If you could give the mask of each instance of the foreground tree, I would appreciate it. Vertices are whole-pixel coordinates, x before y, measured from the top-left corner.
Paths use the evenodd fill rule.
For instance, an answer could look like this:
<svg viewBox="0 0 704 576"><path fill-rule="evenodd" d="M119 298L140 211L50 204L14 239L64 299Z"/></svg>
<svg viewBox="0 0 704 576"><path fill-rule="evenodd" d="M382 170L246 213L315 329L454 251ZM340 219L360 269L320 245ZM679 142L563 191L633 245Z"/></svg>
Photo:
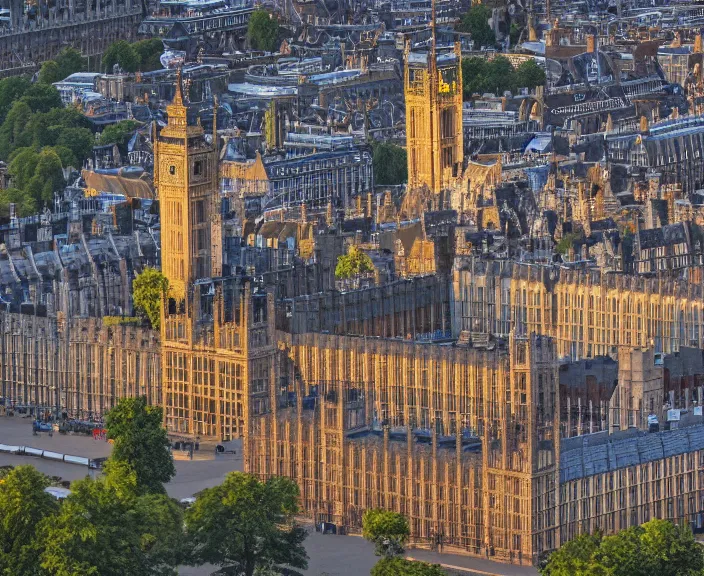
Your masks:
<svg viewBox="0 0 704 576"><path fill-rule="evenodd" d="M163 412L161 407L148 405L145 397L123 398L106 416L106 426L109 439L114 440L111 462L127 464L134 472L137 491L141 494L147 493L158 494L164 493L164 483L168 483L175 474L173 458L169 450L169 441L165 430L162 425Z"/></svg>
<svg viewBox="0 0 704 576"><path fill-rule="evenodd" d="M380 560L371 570L371 576L447 576L446 572L439 565L435 565L419 561L411 561L403 558L395 557L388 557Z"/></svg>
<svg viewBox="0 0 704 576"><path fill-rule="evenodd" d="M407 519L401 514L381 509L368 509L363 516L363 537L369 541L375 543L375 551L378 556L394 556L402 553L410 535L409 525Z"/></svg>
<svg viewBox="0 0 704 576"><path fill-rule="evenodd" d="M97 480L88 478L72 483L72 494L65 500L57 517L43 523L45 548L41 555L41 565L46 576L176 576L177 566L184 560L180 551L184 549L182 511L178 504L164 495L141 495L136 474L127 464L114 461L109 462L102 477Z"/></svg>
<svg viewBox="0 0 704 576"><path fill-rule="evenodd" d="M121 153L125 153L127 142L139 126L139 122L132 120L124 120L114 124L110 125L105 128L101 134L100 139L100 145L117 144Z"/></svg>
<svg viewBox="0 0 704 576"><path fill-rule="evenodd" d="M602 537L599 533L592 535L583 535L567 543L550 555L546 564L540 571L542 576L654 576L702 576L704 572L704 547L695 540L689 527L676 525L668 521L656 519L642 525L629 528L611 536Z"/></svg>
<svg viewBox="0 0 704 576"><path fill-rule="evenodd" d="M278 20L269 12L263 9L259 9L252 12L248 25L247 38L253 49L274 52L277 48L279 29Z"/></svg>
<svg viewBox="0 0 704 576"><path fill-rule="evenodd" d="M133 280L133 301L138 314L148 319L152 328L158 331L160 327L162 295L169 290L168 280L158 269L147 267Z"/></svg>
<svg viewBox="0 0 704 576"><path fill-rule="evenodd" d="M187 540L192 544L191 562L196 565L208 563L220 567L218 574L227 574L249 576L263 571L275 574L299 574L291 568L307 569L307 555L302 544L306 536L305 531L294 522L298 510L299 491L297 485L287 478L273 477L263 482L248 474L233 472L228 474L223 484L203 491L194 504L186 513Z"/></svg>
<svg viewBox="0 0 704 576"><path fill-rule="evenodd" d="M20 466L8 472L0 482L0 574L31 576L39 574L39 558L37 552L40 548L42 539L39 534L40 523L47 518L53 518L59 509L55 499L44 490L50 485L49 479L31 466Z"/></svg>

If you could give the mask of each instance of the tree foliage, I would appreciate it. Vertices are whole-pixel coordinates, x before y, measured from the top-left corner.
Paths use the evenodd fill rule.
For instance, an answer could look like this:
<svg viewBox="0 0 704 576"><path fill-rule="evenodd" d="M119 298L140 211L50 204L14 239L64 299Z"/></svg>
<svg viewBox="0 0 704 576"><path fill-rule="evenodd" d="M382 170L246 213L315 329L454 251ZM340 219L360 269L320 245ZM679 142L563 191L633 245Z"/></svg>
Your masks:
<svg viewBox="0 0 704 576"><path fill-rule="evenodd" d="M17 215L20 217L26 217L35 214L38 209L37 203L33 197L23 191L16 188L9 188L0 191L0 217L8 218L10 214L10 204L15 204Z"/></svg>
<svg viewBox="0 0 704 576"><path fill-rule="evenodd" d="M407 151L402 147L389 142L377 142L373 144L373 166L375 181L379 185L399 185L408 182L407 159Z"/></svg>
<svg viewBox="0 0 704 576"><path fill-rule="evenodd" d="M181 552L184 548L182 510L176 502L161 494L143 494L139 488L138 475L125 463L111 458L102 477L96 480L88 478L72 483L72 492L62 505L57 517L44 524L45 548L41 556L42 567L46 576L121 576L125 575L164 576L177 575L176 567L184 560Z"/></svg>
<svg viewBox="0 0 704 576"><path fill-rule="evenodd" d="M39 559L37 554L42 540L40 526L43 520L54 516L58 510L58 506L54 498L44 490L50 485L49 479L31 466L18 466L5 475L0 482L0 574L34 576L39 574Z"/></svg>
<svg viewBox="0 0 704 576"><path fill-rule="evenodd" d="M161 308L161 302L162 296L168 289L168 280L158 269L147 267L133 280L133 299L136 310L141 316L148 319L153 329L160 330Z"/></svg>
<svg viewBox="0 0 704 576"><path fill-rule="evenodd" d="M19 100L31 85L30 81L26 78L22 76L18 76L0 80L0 122L4 121L7 114L15 101Z"/></svg>
<svg viewBox="0 0 704 576"><path fill-rule="evenodd" d="M161 407L148 405L144 396L121 399L118 404L107 413L105 420L109 439L114 441L111 461L128 465L135 474L136 489L141 495L146 493L157 494L164 493L164 483L169 482L175 474L175 470L166 432L162 425L163 412Z"/></svg>
<svg viewBox="0 0 704 576"><path fill-rule="evenodd" d="M55 59L44 62L40 70L38 79L40 83L47 84L51 84L62 80L74 73L79 72L85 69L86 63L80 52L71 47L67 47L60 52Z"/></svg>
<svg viewBox="0 0 704 576"><path fill-rule="evenodd" d="M124 40L118 40L110 45L103 54L102 63L103 69L108 73L112 73L113 69L116 63L124 72L136 72L139 68L140 61L139 56L132 44Z"/></svg>
<svg viewBox="0 0 704 576"><path fill-rule="evenodd" d="M263 9L257 9L251 15L248 26L247 38L253 49L274 52L278 47L279 24L275 16L268 11Z"/></svg>
<svg viewBox="0 0 704 576"><path fill-rule="evenodd" d="M152 38L135 42L132 46L139 60L139 70L143 72L158 70L162 68L160 58L164 51L163 41L158 38Z"/></svg>
<svg viewBox="0 0 704 576"><path fill-rule="evenodd" d="M496 41L495 35L488 22L492 15L491 9L482 4L474 4L462 17L457 29L461 32L470 33L474 43L474 48L478 50L482 47L488 47L493 45Z"/></svg>
<svg viewBox="0 0 704 576"><path fill-rule="evenodd" d="M462 60L462 72L464 96L469 99L473 94L493 93L502 94L506 91L516 92L520 88L532 89L545 83L545 73L533 59L521 63L516 70L507 58L498 56L491 60L475 57L467 58Z"/></svg>
<svg viewBox="0 0 704 576"><path fill-rule="evenodd" d="M347 254L338 257L338 259L335 271L335 276L339 279L347 279L355 277L365 273L372 272L374 269L373 263L370 257L356 246L351 246Z"/></svg>
<svg viewBox="0 0 704 576"><path fill-rule="evenodd" d="M419 561L413 561L398 557L387 557L381 559L371 570L371 576L446 576L446 572L439 566Z"/></svg>
<svg viewBox="0 0 704 576"><path fill-rule="evenodd" d="M274 476L263 483L251 475L234 471L228 474L223 484L203 491L185 515L187 540L192 544L192 558L190 562L196 565L208 563L220 567L222 574L233 574L248 576L265 571L280 575L286 565L287 574L299 574L291 568L307 569L307 555L302 545L307 533L295 523L295 516L298 512L299 489L297 485L288 478Z"/></svg>
<svg viewBox="0 0 704 576"><path fill-rule="evenodd" d="M591 535L582 535L567 543L551 554L546 563L540 570L541 576L654 576L702 576L704 572L704 547L695 540L689 527L676 525L666 520L654 519L640 526L634 526L611 536L604 537L599 533Z"/></svg>
<svg viewBox="0 0 704 576"><path fill-rule="evenodd" d="M134 132L140 125L140 123L134 120L125 120L106 126L101 134L100 141L100 145L117 144L122 153L126 150L127 143Z"/></svg>
<svg viewBox="0 0 704 576"><path fill-rule="evenodd" d="M27 147L16 150L8 167L8 172L12 178L13 186L23 191L31 197L37 206L52 205L54 192L59 190L65 185L61 160L56 151L50 148L44 148L40 153L36 152L34 148Z"/></svg>
<svg viewBox="0 0 704 576"><path fill-rule="evenodd" d="M374 543L376 554L380 556L394 556L402 553L410 535L409 525L407 519L401 514L381 509L368 509L363 516L363 537L369 541Z"/></svg>

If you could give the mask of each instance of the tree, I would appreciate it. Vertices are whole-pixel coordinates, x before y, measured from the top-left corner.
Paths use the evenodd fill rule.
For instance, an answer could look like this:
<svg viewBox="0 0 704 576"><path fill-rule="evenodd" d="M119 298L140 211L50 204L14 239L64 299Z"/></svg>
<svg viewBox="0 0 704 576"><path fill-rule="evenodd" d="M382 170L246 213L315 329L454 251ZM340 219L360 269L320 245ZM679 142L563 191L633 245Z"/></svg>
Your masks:
<svg viewBox="0 0 704 576"><path fill-rule="evenodd" d="M14 152L8 167L8 172L12 180L13 186L19 189L24 190L28 187L29 183L34 175L39 159L39 155L32 147L28 147L18 149Z"/></svg>
<svg viewBox="0 0 704 576"><path fill-rule="evenodd" d="M26 78L22 76L17 76L0 80L0 121L4 121L5 117L16 100L18 100L28 90L31 85L30 81Z"/></svg>
<svg viewBox="0 0 704 576"><path fill-rule="evenodd" d="M540 570L541 576L653 576L701 576L704 571L704 547L695 540L689 526L679 526L665 520L654 519L640 526L634 526L607 537L603 537L598 533L591 535L582 535L564 545L550 555L546 564Z"/></svg>
<svg viewBox="0 0 704 576"><path fill-rule="evenodd" d="M181 551L184 547L182 512L178 504L165 495L140 494L137 475L126 463L110 460L102 477L96 480L87 478L72 483L72 492L63 503L57 517L43 524L45 548L41 555L41 565L46 576L138 576L161 576L176 575L176 568L183 559Z"/></svg>
<svg viewBox="0 0 704 576"><path fill-rule="evenodd" d="M78 167L78 163L77 159L75 155L71 149L65 146L56 145L58 146L48 147L43 150L51 150L56 153L59 158L61 162L62 168L66 169L70 167L74 168Z"/></svg>
<svg viewBox="0 0 704 576"><path fill-rule="evenodd" d="M506 90L515 91L515 71L510 61L506 58L502 56L497 56L487 63L484 82L485 92L492 92L500 96Z"/></svg>
<svg viewBox="0 0 704 576"><path fill-rule="evenodd" d="M168 291L168 280L159 270L150 267L146 267L133 281L133 299L134 305L138 314L148 319L153 329L160 330L161 308L162 295Z"/></svg>
<svg viewBox="0 0 704 576"><path fill-rule="evenodd" d="M457 29L461 32L470 33L473 41L475 49L480 49L481 47L494 45L496 41L495 35L488 22L492 15L491 9L482 4L475 4L470 10L463 15Z"/></svg>
<svg viewBox="0 0 704 576"><path fill-rule="evenodd" d="M129 139L135 131L140 125L140 123L134 120L124 120L105 127L101 134L100 141L100 145L117 144L121 151L121 152L125 152L127 143Z"/></svg>
<svg viewBox="0 0 704 576"><path fill-rule="evenodd" d="M477 57L470 58L463 58L461 64L462 68L463 90L465 99L469 99L474 94L483 94L485 87L485 80L487 65L487 60Z"/></svg>
<svg viewBox="0 0 704 576"><path fill-rule="evenodd" d="M121 69L127 72L134 72L138 70L140 62L138 55L130 43L124 40L118 40L110 45L105 52L102 59L102 65L107 73L111 73L115 64L118 64Z"/></svg>
<svg viewBox="0 0 704 576"><path fill-rule="evenodd" d="M59 71L61 76L61 81L72 74L85 70L86 66L86 60L79 51L71 47L66 47L58 54L55 60L59 67Z"/></svg>
<svg viewBox="0 0 704 576"><path fill-rule="evenodd" d="M187 540L193 545L191 562L197 565L207 563L219 566L222 574L233 574L250 576L264 569L279 575L285 568L287 574L299 574L290 568L307 569L307 555L302 545L307 533L295 523L295 516L298 512L299 489L297 485L288 478L272 477L263 483L250 474L232 472L227 475L223 484L203 491L185 514Z"/></svg>
<svg viewBox="0 0 704 576"><path fill-rule="evenodd" d="M373 143L373 167L376 185L398 185L406 183L408 179L407 166L407 153L405 149L392 143L380 142Z"/></svg>
<svg viewBox="0 0 704 576"><path fill-rule="evenodd" d="M541 576L591 576L591 564L592 558L601 543L601 534L597 533L593 535L587 534L580 535L575 539L568 542L551 554L545 566L540 570Z"/></svg>
<svg viewBox="0 0 704 576"><path fill-rule="evenodd" d="M65 184L62 168L62 163L60 158L56 152L50 148L44 148L39 154L38 159L34 173L27 185L26 191L32 195L37 205L52 205L54 198L54 192L61 190Z"/></svg>
<svg viewBox="0 0 704 576"><path fill-rule="evenodd" d="M15 204L18 217L26 217L36 214L37 210L37 205L35 200L32 196L25 192L16 188L9 188L0 191L0 217L8 218L10 214L10 204Z"/></svg>
<svg viewBox="0 0 704 576"><path fill-rule="evenodd" d="M516 78L515 83L518 88L527 88L532 89L538 86L544 85L546 80L546 75L544 70L537 64L535 60L531 59L521 63L516 70Z"/></svg>
<svg viewBox="0 0 704 576"><path fill-rule="evenodd" d="M338 259L335 271L335 276L339 279L347 279L355 277L365 273L372 272L374 269L373 263L368 255L360 250L357 246L351 246L347 254L338 257Z"/></svg>
<svg viewBox="0 0 704 576"><path fill-rule="evenodd" d="M9 472L0 482L0 574L31 576L39 574L39 565L37 551L40 544L39 525L45 518L53 518L57 512L58 506L54 498L44 490L51 484L48 478L31 466L18 466Z"/></svg>
<svg viewBox="0 0 704 576"><path fill-rule="evenodd" d="M375 543L375 551L378 556L394 556L402 553L410 535L409 525L407 519L401 514L381 509L368 509L363 516L363 537L369 541Z"/></svg>
<svg viewBox="0 0 704 576"><path fill-rule="evenodd" d="M20 100L28 104L32 112L47 112L54 108L62 108L63 106L58 90L54 87L49 85L38 83L34 83L24 93Z"/></svg>
<svg viewBox="0 0 704 576"><path fill-rule="evenodd" d="M17 148L29 146L32 144L31 139L31 134L26 128L32 116L32 111L27 103L20 100L13 104L0 128L0 159L6 160L10 159L12 152Z"/></svg>
<svg viewBox="0 0 704 576"><path fill-rule="evenodd" d="M440 565L435 565L419 561L412 561L398 557L388 557L380 560L371 570L371 576L446 576L446 574Z"/></svg>
<svg viewBox="0 0 704 576"><path fill-rule="evenodd" d="M139 59L139 70L144 72L162 69L160 58L164 51L163 41L158 38L152 38L135 42L132 46Z"/></svg>
<svg viewBox="0 0 704 576"><path fill-rule="evenodd" d="M169 450L170 445L166 431L162 425L163 412L161 407L148 405L144 396L121 399L115 407L108 412L105 418L108 438L114 441L111 461L128 464L135 474L137 490L141 493L164 493L164 483L169 482L175 474L173 458Z"/></svg>
<svg viewBox="0 0 704 576"><path fill-rule="evenodd" d="M279 32L279 26L278 21L273 14L263 9L258 9L251 14L248 26L247 38L253 49L271 52L276 51Z"/></svg>
<svg viewBox="0 0 704 576"><path fill-rule="evenodd" d="M70 149L76 157L78 164L77 168L83 165L84 160L91 156L93 147L95 143L95 139L91 131L85 128L64 128L59 135L55 145L64 146Z"/></svg>
<svg viewBox="0 0 704 576"><path fill-rule="evenodd" d="M39 72L38 81L41 83L50 85L56 82L61 81L64 77L61 76L61 70L59 64L54 60L47 60L42 65Z"/></svg>

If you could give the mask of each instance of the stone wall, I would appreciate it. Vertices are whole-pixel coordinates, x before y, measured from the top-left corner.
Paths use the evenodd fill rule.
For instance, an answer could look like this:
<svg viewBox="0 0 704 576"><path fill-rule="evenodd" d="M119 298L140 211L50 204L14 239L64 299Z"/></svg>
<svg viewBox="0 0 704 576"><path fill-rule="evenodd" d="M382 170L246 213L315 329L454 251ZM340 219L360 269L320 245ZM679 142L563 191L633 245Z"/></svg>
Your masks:
<svg viewBox="0 0 704 576"><path fill-rule="evenodd" d="M101 416L123 397L145 395L151 404L162 404L160 342L158 333L142 327L122 325L104 326L100 320L90 318L66 320L2 312L0 316L0 395L17 406L40 407L81 419Z"/></svg>

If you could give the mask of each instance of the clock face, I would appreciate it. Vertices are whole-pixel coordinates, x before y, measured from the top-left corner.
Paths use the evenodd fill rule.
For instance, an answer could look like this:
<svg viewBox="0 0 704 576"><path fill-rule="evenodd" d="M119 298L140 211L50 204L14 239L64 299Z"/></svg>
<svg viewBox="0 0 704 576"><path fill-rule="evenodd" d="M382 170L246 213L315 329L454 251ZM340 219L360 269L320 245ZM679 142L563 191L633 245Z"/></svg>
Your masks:
<svg viewBox="0 0 704 576"><path fill-rule="evenodd" d="M439 92L442 94L455 94L457 90L457 74L455 68L446 68L448 69L443 69L438 72L439 80Z"/></svg>

